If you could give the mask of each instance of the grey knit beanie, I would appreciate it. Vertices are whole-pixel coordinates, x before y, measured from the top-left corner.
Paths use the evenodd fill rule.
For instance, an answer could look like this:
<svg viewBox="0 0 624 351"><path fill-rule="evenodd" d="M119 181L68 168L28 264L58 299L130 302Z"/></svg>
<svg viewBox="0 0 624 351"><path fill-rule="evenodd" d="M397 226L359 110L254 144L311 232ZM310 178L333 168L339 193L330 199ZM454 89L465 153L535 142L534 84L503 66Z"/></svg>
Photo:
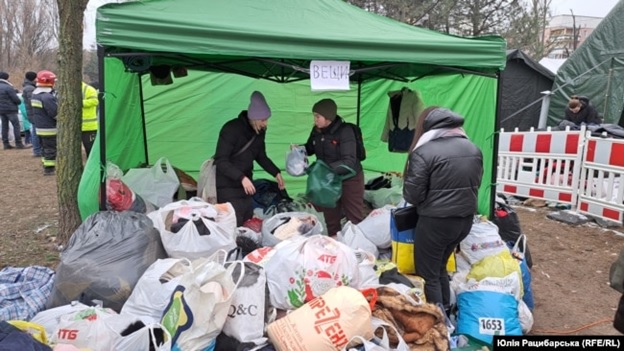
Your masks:
<svg viewBox="0 0 624 351"><path fill-rule="evenodd" d="M247 112L249 120L262 120L267 119L271 116L271 112L270 108L267 103L265 97L259 91L254 91L251 96L249 106Z"/></svg>

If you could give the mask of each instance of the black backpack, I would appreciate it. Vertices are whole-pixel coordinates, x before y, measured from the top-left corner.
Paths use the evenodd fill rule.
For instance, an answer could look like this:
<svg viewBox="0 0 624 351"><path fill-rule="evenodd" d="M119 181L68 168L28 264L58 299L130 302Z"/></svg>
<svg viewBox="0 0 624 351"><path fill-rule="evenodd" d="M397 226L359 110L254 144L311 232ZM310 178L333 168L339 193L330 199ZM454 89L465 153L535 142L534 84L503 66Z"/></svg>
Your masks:
<svg viewBox="0 0 624 351"><path fill-rule="evenodd" d="M355 124L348 122L343 122L343 125L348 126L352 129L355 135L356 139L356 156L360 162L366 159L366 152L363 141L362 132L359 126Z"/></svg>

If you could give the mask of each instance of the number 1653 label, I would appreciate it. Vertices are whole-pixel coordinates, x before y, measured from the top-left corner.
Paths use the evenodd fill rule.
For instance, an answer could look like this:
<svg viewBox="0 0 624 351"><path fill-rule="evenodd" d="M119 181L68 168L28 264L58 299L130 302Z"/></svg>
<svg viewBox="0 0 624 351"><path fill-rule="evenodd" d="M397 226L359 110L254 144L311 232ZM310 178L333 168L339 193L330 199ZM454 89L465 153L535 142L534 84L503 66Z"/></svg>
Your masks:
<svg viewBox="0 0 624 351"><path fill-rule="evenodd" d="M505 335L505 326L504 319L500 318L479 318L479 333L487 335Z"/></svg>

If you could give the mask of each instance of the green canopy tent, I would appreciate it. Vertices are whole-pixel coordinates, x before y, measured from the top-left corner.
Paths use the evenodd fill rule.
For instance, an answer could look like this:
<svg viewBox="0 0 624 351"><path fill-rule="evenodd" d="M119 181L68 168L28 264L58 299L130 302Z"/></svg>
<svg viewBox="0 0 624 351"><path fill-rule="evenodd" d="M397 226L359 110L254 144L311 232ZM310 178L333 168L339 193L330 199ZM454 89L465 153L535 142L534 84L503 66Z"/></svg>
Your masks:
<svg viewBox="0 0 624 351"><path fill-rule="evenodd" d="M380 139L388 106L387 92L407 86L420 92L427 105L442 105L466 116L466 131L484 153L486 175L480 191L480 212L489 214L494 176L492 168L496 144L496 114L498 75L505 65L505 41L499 37L472 39L450 36L407 25L365 11L338 0L145 0L138 2L105 5L97 10L96 26L100 57L100 80L104 104L100 105L100 127L96 144L87 163L79 188L79 204L83 218L98 210L98 190L102 185L104 165L107 159L125 169L165 156L177 167L196 176L202 162L213 154L220 127L247 107L249 95L254 90L263 91L273 111L267 137L267 154L281 166L289 143L304 143L312 125L311 108L314 101L324 97L334 98L339 106L339 114L349 120L359 123L362 128L368 155L363 167L367 172L402 171L406 154L390 154ZM350 61L352 90L345 92L310 92L308 68L311 60L331 60ZM172 85L151 85L150 73L160 69L178 71L178 66L188 70L188 76L174 78ZM288 191L292 194L305 187L302 178L287 178Z"/></svg>
<svg viewBox="0 0 624 351"><path fill-rule="evenodd" d="M557 125L565 118L564 111L572 95L587 96L591 103L602 116L604 124L617 124L624 126L624 75L624 15L624 1L620 0L583 43L565 62L558 70L552 90L553 94L548 113L548 125Z"/></svg>

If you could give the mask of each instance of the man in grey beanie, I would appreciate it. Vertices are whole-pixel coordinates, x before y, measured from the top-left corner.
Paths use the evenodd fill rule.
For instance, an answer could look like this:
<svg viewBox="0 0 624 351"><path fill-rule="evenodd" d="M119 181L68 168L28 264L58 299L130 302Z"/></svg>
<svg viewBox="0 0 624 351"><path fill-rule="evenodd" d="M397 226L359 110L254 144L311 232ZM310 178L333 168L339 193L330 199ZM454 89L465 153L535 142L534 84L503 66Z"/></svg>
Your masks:
<svg viewBox="0 0 624 351"><path fill-rule="evenodd" d="M21 131L18 114L18 108L21 102L16 90L8 80L9 78L9 74L5 72L0 72L0 119L2 123L2 127L1 132L3 144L5 150L14 148L23 149L25 148L21 138ZM13 126L13 130L15 141L15 148L9 142L9 122Z"/></svg>
<svg viewBox="0 0 624 351"><path fill-rule="evenodd" d="M225 123L220 132L215 155L217 199L218 203L230 202L236 211L237 226L242 226L245 221L253 217L253 205L252 198L256 191L253 182L253 165L255 161L268 173L275 177L281 191L285 188L283 179L279 169L266 155L265 139L268 120L271 116L271 110L263 94L255 90L250 97L248 109L241 112L238 117Z"/></svg>

